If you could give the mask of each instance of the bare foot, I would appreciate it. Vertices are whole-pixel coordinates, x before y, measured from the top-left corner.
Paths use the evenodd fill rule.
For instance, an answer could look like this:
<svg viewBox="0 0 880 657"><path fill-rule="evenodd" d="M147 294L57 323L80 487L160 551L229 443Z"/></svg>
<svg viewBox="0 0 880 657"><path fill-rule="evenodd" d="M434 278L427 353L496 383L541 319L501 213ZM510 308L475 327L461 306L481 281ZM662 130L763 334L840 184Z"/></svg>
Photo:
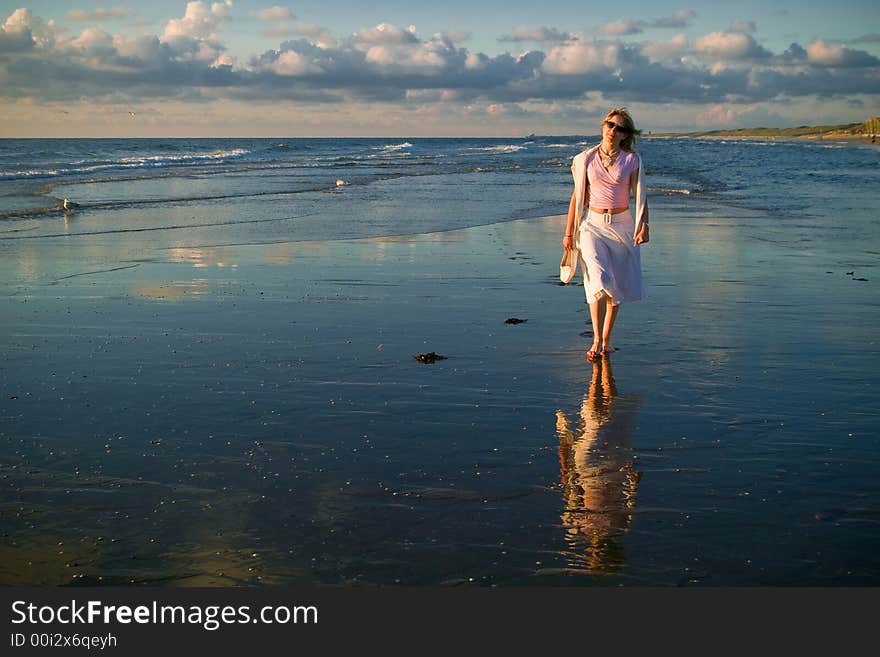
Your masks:
<svg viewBox="0 0 880 657"><path fill-rule="evenodd" d="M605 356L609 355L615 351L616 351L616 347L615 349L610 343L606 343L602 349L601 352L603 356Z"/></svg>
<svg viewBox="0 0 880 657"><path fill-rule="evenodd" d="M600 342L597 340L592 343L591 348L587 352L586 356L587 360L592 362L598 358L602 353L602 347Z"/></svg>

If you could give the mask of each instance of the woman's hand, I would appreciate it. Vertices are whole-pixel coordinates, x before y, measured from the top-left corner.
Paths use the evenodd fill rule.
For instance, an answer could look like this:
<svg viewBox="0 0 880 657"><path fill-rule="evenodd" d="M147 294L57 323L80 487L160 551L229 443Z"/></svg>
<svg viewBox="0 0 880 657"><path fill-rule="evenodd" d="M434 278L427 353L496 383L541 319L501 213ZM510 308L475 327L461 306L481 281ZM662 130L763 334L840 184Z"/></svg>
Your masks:
<svg viewBox="0 0 880 657"><path fill-rule="evenodd" d="M565 235L562 241L562 245L565 250L571 250L573 247L573 239L571 236Z"/></svg>
<svg viewBox="0 0 880 657"><path fill-rule="evenodd" d="M643 222L640 227L639 231L634 238L634 246L638 246L643 243L647 243L649 240L649 224L644 222Z"/></svg>

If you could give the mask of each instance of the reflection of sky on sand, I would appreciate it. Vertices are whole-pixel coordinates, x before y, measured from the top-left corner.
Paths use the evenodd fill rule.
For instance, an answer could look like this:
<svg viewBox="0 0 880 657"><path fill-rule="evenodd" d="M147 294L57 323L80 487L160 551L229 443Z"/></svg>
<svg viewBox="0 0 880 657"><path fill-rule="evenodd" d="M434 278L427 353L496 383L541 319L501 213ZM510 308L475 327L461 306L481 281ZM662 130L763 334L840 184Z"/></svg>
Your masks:
<svg viewBox="0 0 880 657"><path fill-rule="evenodd" d="M211 282L205 279L196 279L186 283L158 284L151 284L134 286L130 291L136 296L147 299L169 301L197 300L210 293Z"/></svg>
<svg viewBox="0 0 880 657"><path fill-rule="evenodd" d="M172 247L168 253L168 258L170 262L179 263L190 263L195 268L203 268L210 267L227 268L225 267L235 268L238 266L235 252L228 248L202 248L180 247Z"/></svg>
<svg viewBox="0 0 880 657"><path fill-rule="evenodd" d="M672 584L697 580L681 573L699 557L705 584L841 583L844 566L856 582L877 582L875 525L876 473L875 369L869 367L877 287L839 276L805 276L804 257L777 273L789 298L771 303L761 298L765 254L787 249L747 238L724 223L749 218L662 214L658 209L652 243L643 257L651 298L624 310L613 366L645 404L616 393L606 363L597 375L583 360L588 322L582 289L558 286L560 217L505 223L462 231L364 240L224 245L228 237L194 233L135 233L137 243L122 250L130 235L0 242L0 270L6 275L0 331L9 365L0 369L1 465L14 496L1 518L6 537L0 540L0 582L42 584L160 582L169 584L528 583L561 573L571 584L613 583ZM846 323L815 302L815 286L833 280L848 311ZM814 344L831 358L802 358L797 350L809 337L828 334ZM433 365L419 365L412 356L430 350L449 357ZM638 415L638 461L630 448ZM529 320L517 326L504 324L509 316Z"/></svg>
<svg viewBox="0 0 880 657"><path fill-rule="evenodd" d="M562 486L566 506L561 516L569 551L564 557L569 567L595 574L608 574L619 570L625 563L623 538L629 530L641 473L635 471L631 442L638 405L634 398L619 399L609 359L593 362L592 375L587 393L583 399L578 423L575 428L563 411L556 411Z"/></svg>
<svg viewBox="0 0 880 657"><path fill-rule="evenodd" d="M253 471L253 461L249 452L240 452L231 458L210 458L202 465L181 456L172 441L155 440L144 446L124 445L103 452L98 470L141 473L135 478L66 470L64 459L56 461L53 467L28 467L29 473L14 473L9 477L17 492L17 513L5 515L4 528L14 539L0 542L0 581L5 585L39 586L160 584L175 586L229 586L279 583L283 578L307 579L306 569L290 550L264 544L253 529L254 517L264 500L257 492L229 484ZM138 461L158 462L164 481L149 478L149 467L135 465ZM53 441L47 437L31 456L31 463L44 462L39 456ZM221 489L213 485L220 471L229 473ZM81 453L75 457L85 463L98 455Z"/></svg>

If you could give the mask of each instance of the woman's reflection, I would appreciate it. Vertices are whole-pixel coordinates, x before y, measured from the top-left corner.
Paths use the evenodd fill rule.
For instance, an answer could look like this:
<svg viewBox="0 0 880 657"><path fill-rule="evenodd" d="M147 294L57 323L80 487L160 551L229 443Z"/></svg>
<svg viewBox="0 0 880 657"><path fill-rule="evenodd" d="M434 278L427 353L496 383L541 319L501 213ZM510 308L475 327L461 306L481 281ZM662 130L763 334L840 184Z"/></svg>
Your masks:
<svg viewBox="0 0 880 657"><path fill-rule="evenodd" d="M561 516L568 546L567 560L570 567L596 574L606 574L616 571L625 561L622 539L631 524L637 489L641 474L634 469L631 442L639 401L637 397L629 395L619 398L612 373L610 359L594 361L590 385L581 405L579 425L574 429L564 412L557 411L557 427L562 487L565 499L565 510Z"/></svg>

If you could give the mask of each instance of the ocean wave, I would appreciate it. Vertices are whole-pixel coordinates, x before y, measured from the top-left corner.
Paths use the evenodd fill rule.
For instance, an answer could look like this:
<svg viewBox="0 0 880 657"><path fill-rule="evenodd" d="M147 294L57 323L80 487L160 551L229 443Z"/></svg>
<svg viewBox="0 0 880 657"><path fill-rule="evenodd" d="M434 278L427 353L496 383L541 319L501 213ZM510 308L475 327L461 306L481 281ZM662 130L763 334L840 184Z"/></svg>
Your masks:
<svg viewBox="0 0 880 657"><path fill-rule="evenodd" d="M197 153L173 155L159 155L124 157L117 160L104 161L86 160L76 160L64 165L43 169L9 170L0 170L0 180L11 180L72 175L110 169L157 168L206 162L222 162L248 154L250 150L238 149L216 151L209 153Z"/></svg>
<svg viewBox="0 0 880 657"><path fill-rule="evenodd" d="M391 144L379 147L374 147L374 150L380 150L387 153L389 152L393 152L408 148L412 148L412 144L408 142L404 142L399 144Z"/></svg>
<svg viewBox="0 0 880 657"><path fill-rule="evenodd" d="M192 153L176 155L158 155L122 158L118 162L129 164L154 166L169 163L227 159L238 157L250 153L250 151L245 149L237 148L235 149L214 151L210 153Z"/></svg>
<svg viewBox="0 0 880 657"><path fill-rule="evenodd" d="M470 148L465 150L476 152L493 153L512 153L524 150L525 146L523 145L516 145L512 144L510 145L504 145Z"/></svg>
<svg viewBox="0 0 880 657"><path fill-rule="evenodd" d="M698 194L702 190L694 189L688 189L659 187L655 187L649 186L648 191L664 194L668 194L670 195L674 194L685 195Z"/></svg>

